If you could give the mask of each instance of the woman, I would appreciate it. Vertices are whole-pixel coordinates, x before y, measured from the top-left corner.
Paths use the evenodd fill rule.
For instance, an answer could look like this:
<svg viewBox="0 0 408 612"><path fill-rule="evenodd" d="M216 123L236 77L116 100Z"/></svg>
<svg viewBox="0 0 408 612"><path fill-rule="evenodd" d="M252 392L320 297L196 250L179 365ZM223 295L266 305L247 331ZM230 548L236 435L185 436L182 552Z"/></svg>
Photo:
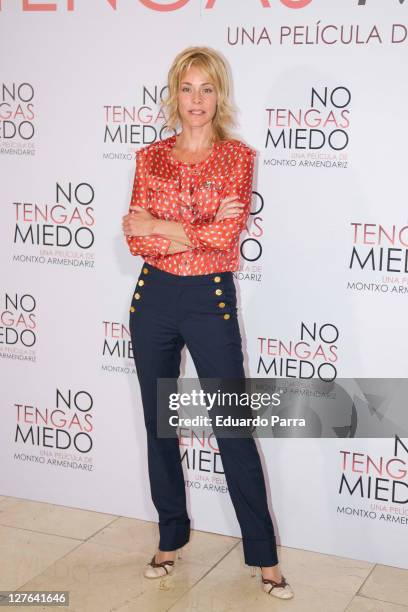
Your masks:
<svg viewBox="0 0 408 612"><path fill-rule="evenodd" d="M240 141L231 138L229 127L233 122L233 110L229 97L229 77L224 61L218 53L208 47L190 47L177 54L168 74L168 129L176 131L176 124L181 123L181 132L137 150L135 175L129 213L123 217L123 229L131 254L144 257L144 264L137 283L130 308L130 328L135 364L140 385L147 435L149 477L153 502L159 514L160 546L143 573L148 578L159 577L173 572L176 551L189 541L190 521L187 513L184 479L177 438L157 437L156 394L157 377L178 379L181 349L186 345L192 357L199 378L223 377L240 379L245 377L241 339L237 315L236 295L232 272L238 268L239 236L246 224L250 210L255 151ZM261 568L263 590L282 599L293 597L293 591L279 570L274 531L268 508L263 471L253 436L245 438L221 438L217 440L228 487L242 532L245 564Z"/></svg>

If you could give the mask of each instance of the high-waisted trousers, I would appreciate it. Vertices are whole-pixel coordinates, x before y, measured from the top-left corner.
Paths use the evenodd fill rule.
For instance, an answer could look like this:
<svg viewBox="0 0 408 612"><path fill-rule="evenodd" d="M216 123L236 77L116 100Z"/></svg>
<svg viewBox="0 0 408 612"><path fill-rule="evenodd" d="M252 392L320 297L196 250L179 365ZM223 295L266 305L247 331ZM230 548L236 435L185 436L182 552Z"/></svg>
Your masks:
<svg viewBox="0 0 408 612"><path fill-rule="evenodd" d="M179 379L181 354L184 345L188 348L199 378L211 378L222 377L228 379L245 378L242 345L236 306L236 292L232 271L188 276L176 275L159 269L145 262L138 278L130 306L130 329L135 366L140 386L147 437L147 457L152 500L157 510L159 519L159 549L165 551L178 549L190 540L190 520L187 511L185 485L178 437L158 437L157 430L157 378ZM260 457L252 435L248 437L217 437L217 443L228 488L241 530L245 563L252 566L272 566L278 563L274 529L268 507L265 483Z"/></svg>

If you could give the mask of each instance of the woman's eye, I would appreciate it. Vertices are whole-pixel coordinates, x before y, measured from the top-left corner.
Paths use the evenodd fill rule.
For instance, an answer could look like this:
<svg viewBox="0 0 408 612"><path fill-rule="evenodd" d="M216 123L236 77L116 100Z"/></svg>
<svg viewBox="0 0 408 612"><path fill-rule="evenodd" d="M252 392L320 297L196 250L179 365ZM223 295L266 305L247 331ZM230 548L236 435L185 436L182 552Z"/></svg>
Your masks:
<svg viewBox="0 0 408 612"><path fill-rule="evenodd" d="M190 90L191 89L187 86L183 86L181 89L182 92L189 92ZM205 88L202 90L206 93L211 93L213 92L212 88Z"/></svg>

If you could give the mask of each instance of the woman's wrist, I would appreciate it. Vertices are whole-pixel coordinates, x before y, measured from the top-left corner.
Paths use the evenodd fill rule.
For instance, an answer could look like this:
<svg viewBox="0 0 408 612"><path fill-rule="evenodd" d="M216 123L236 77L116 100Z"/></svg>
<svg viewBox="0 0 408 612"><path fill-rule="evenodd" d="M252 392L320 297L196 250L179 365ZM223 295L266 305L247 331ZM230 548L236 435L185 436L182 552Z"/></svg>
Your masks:
<svg viewBox="0 0 408 612"><path fill-rule="evenodd" d="M159 224L158 222L161 220L156 219L152 219L151 222L151 234L158 234L160 233Z"/></svg>
<svg viewBox="0 0 408 612"><path fill-rule="evenodd" d="M160 219L153 219L152 224L152 233L153 235L157 234L168 238L172 240L178 241L183 243L189 245L189 240L184 231L182 223L175 221L171 221Z"/></svg>

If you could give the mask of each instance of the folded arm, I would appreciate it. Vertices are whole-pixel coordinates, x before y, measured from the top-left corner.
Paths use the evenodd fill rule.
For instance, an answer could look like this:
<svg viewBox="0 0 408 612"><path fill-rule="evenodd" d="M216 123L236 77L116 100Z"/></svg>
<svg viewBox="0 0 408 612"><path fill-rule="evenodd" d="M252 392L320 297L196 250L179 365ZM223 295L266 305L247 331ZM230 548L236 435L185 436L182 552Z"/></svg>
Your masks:
<svg viewBox="0 0 408 612"><path fill-rule="evenodd" d="M180 222L161 220L154 220L152 236L160 235L173 240L181 241L190 248L196 249L209 248L228 251L232 248L246 224L250 211L252 195L252 183L254 166L255 150L242 147L238 151L230 177L221 197L224 198L229 195L236 194L238 200L245 204L239 215L216 222L205 222L193 224L185 220Z"/></svg>
<svg viewBox="0 0 408 612"><path fill-rule="evenodd" d="M159 231L156 235L142 236L130 236L126 235L126 240L130 251L132 255L151 256L163 256L187 250L188 246L181 241L177 240L177 235L174 239L161 235ZM146 175L146 162L147 148L136 151L136 163L130 207L137 205L147 209L147 191L145 179Z"/></svg>

